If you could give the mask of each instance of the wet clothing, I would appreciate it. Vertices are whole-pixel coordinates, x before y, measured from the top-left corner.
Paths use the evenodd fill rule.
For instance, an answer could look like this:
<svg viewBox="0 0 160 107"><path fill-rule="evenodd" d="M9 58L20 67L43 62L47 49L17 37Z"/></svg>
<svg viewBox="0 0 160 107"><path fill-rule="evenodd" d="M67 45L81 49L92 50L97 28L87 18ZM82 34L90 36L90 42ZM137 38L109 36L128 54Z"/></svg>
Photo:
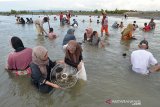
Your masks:
<svg viewBox="0 0 160 107"><path fill-rule="evenodd" d="M25 23L30 23L30 22L29 18L26 18L27 22Z"/></svg>
<svg viewBox="0 0 160 107"><path fill-rule="evenodd" d="M25 70L27 67L28 69L28 67L32 60L32 49L28 48L26 48L24 49L20 51L19 52L17 48L17 52L11 52L8 57L8 69L13 70Z"/></svg>
<svg viewBox="0 0 160 107"><path fill-rule="evenodd" d="M43 18L39 18L37 19L36 19L34 23L41 26L42 28L44 23Z"/></svg>
<svg viewBox="0 0 160 107"><path fill-rule="evenodd" d="M157 61L154 57L151 52L144 50L140 49L142 50L137 50L132 52L131 57L132 70L135 72L142 74L148 74L149 72L148 67L149 69L150 65L154 65L157 64Z"/></svg>
<svg viewBox="0 0 160 107"><path fill-rule="evenodd" d="M128 32L128 34L122 36L121 39L124 40L128 40L132 39L132 32Z"/></svg>
<svg viewBox="0 0 160 107"><path fill-rule="evenodd" d="M49 39L53 39L56 38L56 33L52 32L50 32L49 34L48 32L48 37Z"/></svg>
<svg viewBox="0 0 160 107"><path fill-rule="evenodd" d="M80 54L78 62L76 63L70 60L70 59L65 57L65 63L73 67L77 68L79 64L81 61L82 60L83 60L82 54Z"/></svg>
<svg viewBox="0 0 160 107"><path fill-rule="evenodd" d="M63 18L63 14L60 14L60 22L61 22Z"/></svg>
<svg viewBox="0 0 160 107"><path fill-rule="evenodd" d="M92 39L91 44L95 46L97 46L98 45L100 41L100 37L93 36Z"/></svg>
<svg viewBox="0 0 160 107"><path fill-rule="evenodd" d="M115 23L111 26L114 28L118 28L119 27L117 22L113 22Z"/></svg>
<svg viewBox="0 0 160 107"><path fill-rule="evenodd" d="M67 14L66 15L67 19L67 23L70 24L70 22L71 14L69 13Z"/></svg>
<svg viewBox="0 0 160 107"><path fill-rule="evenodd" d="M151 22L153 21L149 22L149 25L151 29L155 29L155 25L156 27L155 22Z"/></svg>
<svg viewBox="0 0 160 107"><path fill-rule="evenodd" d="M75 36L74 35L74 29L69 29L67 32L67 33L64 38L63 41L63 45L65 45L71 40L76 40Z"/></svg>
<svg viewBox="0 0 160 107"><path fill-rule="evenodd" d="M38 88L40 92L46 93L50 93L48 92L52 91L53 87L50 86L44 83L47 81L50 81L50 74L51 70L56 64L56 62L52 62L49 58L49 62L47 66L46 64L47 73L47 77L44 77L40 70L40 68L38 67L39 66L33 63L30 64L31 72L32 70L31 77L32 83Z"/></svg>
<svg viewBox="0 0 160 107"><path fill-rule="evenodd" d="M93 29L91 28L87 28L85 33L84 34L84 41L86 41L91 42L91 38L93 31Z"/></svg>
<svg viewBox="0 0 160 107"><path fill-rule="evenodd" d="M81 79L85 81L87 80L87 76L84 64L84 62L80 62L82 63L82 66L80 70L77 71L79 72L77 76L79 80L80 79Z"/></svg>
<svg viewBox="0 0 160 107"><path fill-rule="evenodd" d="M65 54L65 63L67 63L67 64L76 68L77 68L79 64L83 58L82 57L82 49L80 45L74 40L70 40L72 41L69 41L65 51L66 51Z"/></svg>
<svg viewBox="0 0 160 107"><path fill-rule="evenodd" d="M105 19L103 16L102 23L101 32L105 31L105 33L108 33L108 17L106 15Z"/></svg>
<svg viewBox="0 0 160 107"><path fill-rule="evenodd" d="M64 26L66 22L66 18L64 17L63 17L60 23L60 25Z"/></svg>
<svg viewBox="0 0 160 107"><path fill-rule="evenodd" d="M132 39L133 25L134 24L129 24L128 23L127 28L126 28L120 33L122 34L121 39L124 40L128 40Z"/></svg>
<svg viewBox="0 0 160 107"><path fill-rule="evenodd" d="M102 26L101 28L101 32L105 31L105 33L108 33L108 26Z"/></svg>
<svg viewBox="0 0 160 107"><path fill-rule="evenodd" d="M30 23L33 23L33 21L31 17L30 19Z"/></svg>
<svg viewBox="0 0 160 107"><path fill-rule="evenodd" d="M87 37L87 33L84 33L84 42L87 41L87 42L91 42L91 40L92 42L91 37Z"/></svg>
<svg viewBox="0 0 160 107"><path fill-rule="evenodd" d="M21 24L25 24L25 20L22 18L21 17L20 22Z"/></svg>
<svg viewBox="0 0 160 107"><path fill-rule="evenodd" d="M142 29L147 32L151 30L150 26L146 26Z"/></svg>
<svg viewBox="0 0 160 107"><path fill-rule="evenodd" d="M77 25L78 27L78 23L75 19L73 23L71 26Z"/></svg>
<svg viewBox="0 0 160 107"><path fill-rule="evenodd" d="M34 21L38 34L43 34L43 25L44 23L43 18L38 18L40 19L36 19L35 22Z"/></svg>

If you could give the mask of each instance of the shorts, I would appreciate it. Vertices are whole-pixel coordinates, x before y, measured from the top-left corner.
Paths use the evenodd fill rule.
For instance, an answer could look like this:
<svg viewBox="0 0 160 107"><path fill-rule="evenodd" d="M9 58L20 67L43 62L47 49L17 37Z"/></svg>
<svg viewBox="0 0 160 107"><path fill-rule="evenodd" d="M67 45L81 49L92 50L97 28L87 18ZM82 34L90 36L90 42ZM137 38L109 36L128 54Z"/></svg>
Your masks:
<svg viewBox="0 0 160 107"><path fill-rule="evenodd" d="M108 26L102 26L101 28L101 32L105 31L105 33L108 33Z"/></svg>

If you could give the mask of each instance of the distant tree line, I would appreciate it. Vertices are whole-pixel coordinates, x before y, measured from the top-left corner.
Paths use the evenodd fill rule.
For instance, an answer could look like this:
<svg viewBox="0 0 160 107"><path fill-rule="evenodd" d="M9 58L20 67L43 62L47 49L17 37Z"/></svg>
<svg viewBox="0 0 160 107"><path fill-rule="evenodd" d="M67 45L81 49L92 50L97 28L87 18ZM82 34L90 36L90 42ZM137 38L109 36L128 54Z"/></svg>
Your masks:
<svg viewBox="0 0 160 107"><path fill-rule="evenodd" d="M102 10L95 9L97 10L89 11L84 11L78 10L80 11L70 10L72 13L72 14L79 15L77 14L82 15L99 15L103 12L106 12L108 14L124 14L126 12L138 12L134 10L117 10L119 9L112 10L108 10L100 9ZM45 12L45 10L33 12L34 11L28 11L24 10L20 11L12 10L9 12L0 12L1 15L10 15L25 14L33 14L31 15L36 14L34 15L39 14L45 14L50 15L55 14L59 14L60 12L67 13L67 11L54 11L50 10L52 11L46 10Z"/></svg>
<svg viewBox="0 0 160 107"><path fill-rule="evenodd" d="M103 9L99 10L97 9L92 12L96 13L100 13L105 12L109 14L123 14L127 12L138 12L135 10L118 10L117 8L114 10L105 10Z"/></svg>

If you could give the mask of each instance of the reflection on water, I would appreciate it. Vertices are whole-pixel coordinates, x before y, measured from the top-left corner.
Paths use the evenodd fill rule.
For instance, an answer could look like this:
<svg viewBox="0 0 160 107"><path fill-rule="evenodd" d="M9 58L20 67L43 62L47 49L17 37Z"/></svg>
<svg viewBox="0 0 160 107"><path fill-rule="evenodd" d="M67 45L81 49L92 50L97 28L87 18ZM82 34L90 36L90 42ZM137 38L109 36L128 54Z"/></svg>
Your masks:
<svg viewBox="0 0 160 107"><path fill-rule="evenodd" d="M51 21L50 26L54 28L54 31L58 34L58 38L54 40L50 40L46 37L40 36L36 34L35 28L33 24L19 25L21 24L15 24L15 16L0 16L0 56L1 54L0 61L0 101L1 99L0 105L3 107L8 107L12 106L17 107L45 107L99 107L105 107L108 105L104 102L108 99L119 100L141 100L142 105L145 107L157 106L158 107L159 103L160 93L160 73L154 73L148 76L143 76L135 73L131 71L129 61L131 52L138 48L138 43L145 38L149 41L150 48L149 50L151 51L158 61L160 61L160 52L159 45L160 37L159 39L160 28L158 20L155 20L157 28L154 31L146 33L138 29L132 34L138 39L126 42L121 41L121 31L124 29L114 29L110 26L116 21L120 22L123 21L125 27L129 23L133 23L134 20L136 20L139 27L143 27L143 23L151 21L147 19L129 18L126 20L120 17L109 17L109 30L110 36L106 40L106 47L102 48L94 47L86 44L82 44L83 49L83 53L86 70L88 76L88 80L85 84L83 81L79 81L76 86L70 89L64 90L57 90L53 93L49 94L45 94L39 93L37 89L32 86L30 82L30 77L25 76L23 77L17 77L11 74L4 70L5 65L8 53L13 50L9 42L12 35L20 37L23 41L25 46L33 48L34 46L41 45L45 46L48 49L50 58L54 60L62 59L64 57L64 53L62 50L62 42L63 38L67 31L72 26L60 26L58 20L56 21L53 20L53 16L50 16ZM92 26L94 30L97 30L100 36L100 30L101 24L96 24L97 17L92 16L92 23L89 23L89 16L79 16L74 18L79 22L79 26L75 30L75 34L78 41L81 42L83 39L83 34L88 26ZM129 104L113 104L112 107L120 107L129 106ZM28 17L32 17L34 21L38 16L23 16L24 18ZM44 28L48 30L48 26L46 23ZM122 53L126 53L127 56L124 58ZM84 24L81 20L85 19Z"/></svg>

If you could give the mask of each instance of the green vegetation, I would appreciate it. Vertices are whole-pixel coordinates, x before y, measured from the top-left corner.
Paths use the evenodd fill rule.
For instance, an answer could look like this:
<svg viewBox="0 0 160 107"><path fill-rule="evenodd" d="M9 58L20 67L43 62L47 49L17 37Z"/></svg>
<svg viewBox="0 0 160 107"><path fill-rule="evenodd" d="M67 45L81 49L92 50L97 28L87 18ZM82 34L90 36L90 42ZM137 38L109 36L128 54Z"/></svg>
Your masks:
<svg viewBox="0 0 160 107"><path fill-rule="evenodd" d="M105 10L103 9L99 10L97 9L93 11L75 11L71 10L72 14L79 15L101 15L101 13L105 11L107 14L124 14L126 12L136 12L132 10L117 10L119 9L111 10ZM27 10L20 11L12 10L9 12L0 12L0 15L9 15L24 14L32 14L35 15L42 14L46 15L44 14L50 15L55 14L59 14L61 11L49 11L45 10L47 11L41 10L43 11L37 11L31 12L33 11L25 11ZM67 13L67 11L62 11L64 13Z"/></svg>

